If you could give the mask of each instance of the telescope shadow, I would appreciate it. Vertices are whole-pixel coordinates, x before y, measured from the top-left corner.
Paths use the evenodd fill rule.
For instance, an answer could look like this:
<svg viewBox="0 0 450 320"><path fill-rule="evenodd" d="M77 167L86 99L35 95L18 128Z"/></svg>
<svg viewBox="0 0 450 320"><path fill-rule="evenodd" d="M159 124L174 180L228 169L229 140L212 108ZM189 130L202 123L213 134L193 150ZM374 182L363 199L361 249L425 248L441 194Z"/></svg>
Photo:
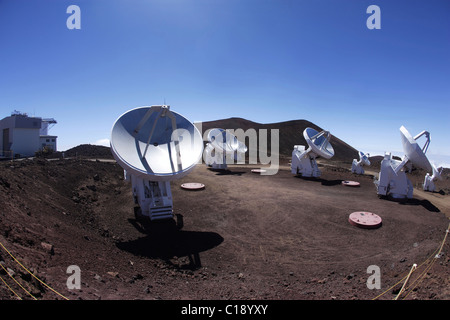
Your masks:
<svg viewBox="0 0 450 320"><path fill-rule="evenodd" d="M188 231L179 230L174 220L151 222L142 223L134 219L128 219L130 223L134 225L139 232L146 234L146 236L134 240L119 242L115 244L119 249L124 250L138 256L142 256L150 258L162 259L176 268L181 269L189 269L194 270L201 267L200 253L211 249L221 244L224 239L218 234L214 232ZM182 265L174 264L169 260L175 257L188 257L190 263Z"/></svg>
<svg viewBox="0 0 450 320"><path fill-rule="evenodd" d="M215 169L209 168L207 169L213 172L216 172L216 175L235 175L242 176L240 175L247 173L244 171L232 171L228 169Z"/></svg>
<svg viewBox="0 0 450 320"><path fill-rule="evenodd" d="M422 206L427 210L431 212L435 212L437 213L442 211L441 210L428 200L424 199L410 198L412 199L398 199L388 196L381 196L378 198L383 199L389 201L396 202L400 205L407 205Z"/></svg>
<svg viewBox="0 0 450 320"><path fill-rule="evenodd" d="M332 186L339 185L345 180L339 179L331 180L327 180L322 178L312 177L305 177L300 175L296 175L293 177L308 181L314 181L319 182L323 185L328 186Z"/></svg>
<svg viewBox="0 0 450 320"><path fill-rule="evenodd" d="M431 212L441 212L439 208L432 204L429 200L412 198L413 199L407 199L406 201L402 202L400 202L400 204L405 205L418 205L422 206L426 209Z"/></svg>

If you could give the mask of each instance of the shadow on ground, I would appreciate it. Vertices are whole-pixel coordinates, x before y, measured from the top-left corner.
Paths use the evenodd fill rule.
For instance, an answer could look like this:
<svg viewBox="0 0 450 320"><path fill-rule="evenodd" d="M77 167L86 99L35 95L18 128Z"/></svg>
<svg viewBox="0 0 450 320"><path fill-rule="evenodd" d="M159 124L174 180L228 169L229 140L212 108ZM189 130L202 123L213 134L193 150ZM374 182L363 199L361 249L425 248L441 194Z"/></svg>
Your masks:
<svg viewBox="0 0 450 320"><path fill-rule="evenodd" d="M180 230L174 220L162 221L147 223L143 223L134 219L129 219L129 222L133 224L138 230L147 235L135 240L120 242L116 244L119 249L127 251L133 254L150 258L156 258L168 261L170 259L174 257L188 257L190 262L189 267L195 269L201 267L200 253L211 249L221 244L224 239L218 234L214 232L190 231L186 231Z"/></svg>
<svg viewBox="0 0 450 320"><path fill-rule="evenodd" d="M296 175L293 177L300 179L310 181L314 181L319 182L323 185L328 186L340 185L341 184L343 180L341 179L328 180L320 178L314 177L305 177L300 175Z"/></svg>

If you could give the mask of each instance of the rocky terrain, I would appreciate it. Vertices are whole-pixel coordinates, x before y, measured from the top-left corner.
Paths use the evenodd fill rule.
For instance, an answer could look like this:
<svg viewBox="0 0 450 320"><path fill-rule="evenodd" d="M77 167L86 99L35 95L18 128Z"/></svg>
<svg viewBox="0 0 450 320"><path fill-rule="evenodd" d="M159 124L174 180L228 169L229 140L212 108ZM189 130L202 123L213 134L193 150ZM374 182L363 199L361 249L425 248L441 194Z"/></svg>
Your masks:
<svg viewBox="0 0 450 320"><path fill-rule="evenodd" d="M316 180L292 176L285 161L276 175L264 176L252 173L250 165L231 165L229 171L217 172L199 164L187 177L172 182L175 221L146 224L134 218L130 184L123 179L123 169L110 159L100 161L94 159L34 159L0 163L0 249L1 277L17 295L2 282L0 286L0 299L9 299L82 300L198 300L258 299L283 300L347 300L394 299L413 263L421 265L411 277L411 287L401 298L425 300L446 300L450 298L449 283L449 240L444 243L439 259L431 259L442 244L449 221L449 178L437 182L440 192L415 194L414 198L404 203L380 199L376 194L371 173L356 177L346 166L323 161L321 165L322 176ZM372 230L360 229L348 223L348 214L362 209L381 215L383 223L380 228ZM369 289L367 267L377 265L381 272L381 289ZM72 273L70 266L77 266L81 272L80 289L68 289L67 282ZM180 188L182 182L202 182L207 187L200 191L187 191ZM357 188L342 186L342 180L357 180L362 184ZM411 174L410 178L418 185L423 176ZM180 219L184 222L181 230L175 225ZM9 251L27 270L20 266L5 249Z"/></svg>
<svg viewBox="0 0 450 320"><path fill-rule="evenodd" d="M407 175L415 187L413 199L401 202L378 198L373 181L379 170L380 157L371 158L372 164L363 176L350 173L351 160L357 157L357 150L335 137L331 138L336 156L329 160L318 159L321 178L304 178L291 174L289 162L293 144L305 144L302 133L306 126L321 129L304 119L277 124L259 124L237 118L202 123L202 133L213 127L232 129L280 129L280 167L276 175L260 175L252 172L259 164L230 165L227 171L214 171L200 163L184 178L172 181L174 220L149 223L135 218L130 182L124 180L123 170L114 160L108 147L81 145L68 150L43 157L0 162L0 300L182 300L260 300L283 301L316 300L390 300L395 299L414 263L419 266L411 275L405 292L398 298L409 300L446 300L450 299L449 240L444 241L450 219L450 184L448 168L444 172L442 180L436 182L437 192L423 192L422 187L425 172L416 168ZM381 227L374 229L361 229L349 223L349 214L356 211L372 212L383 218ZM379 269L380 288L371 288L368 284L373 266ZM204 190L188 191L179 187L187 181L206 184ZM360 187L348 187L341 183L346 180L359 181Z"/></svg>

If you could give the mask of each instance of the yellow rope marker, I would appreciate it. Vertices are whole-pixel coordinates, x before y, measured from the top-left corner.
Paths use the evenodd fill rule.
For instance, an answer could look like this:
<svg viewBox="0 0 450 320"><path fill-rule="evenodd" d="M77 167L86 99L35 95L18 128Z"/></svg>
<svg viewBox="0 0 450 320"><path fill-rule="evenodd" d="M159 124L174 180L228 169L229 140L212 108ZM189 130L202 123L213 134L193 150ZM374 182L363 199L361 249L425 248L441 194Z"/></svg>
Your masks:
<svg viewBox="0 0 450 320"><path fill-rule="evenodd" d="M450 223L447 229L445 236L439 249L436 255L434 256L432 261L431 262L417 279L412 283L410 287L413 285L414 285L413 289L404 297L404 299L422 282L425 277L427 273L431 268L437 259L440 258L440 254L446 241L450 228ZM417 282L417 284L413 284ZM428 258L431 259L431 258L432 257Z"/></svg>
<svg viewBox="0 0 450 320"><path fill-rule="evenodd" d="M29 295L35 300L37 300L34 296L21 285L10 273L6 270L4 266L0 264L0 265L2 268L16 284L20 287Z"/></svg>
<svg viewBox="0 0 450 320"><path fill-rule="evenodd" d="M440 257L440 254L446 241L448 234L450 231L450 222L441 245L439 249L437 249L433 252L429 258L428 258L421 264L416 268L419 268L426 263L430 263L425 268L425 269L422 274L417 277L410 286L410 287L415 284L413 283L420 282L414 286L413 289L423 280L428 270L430 270L436 259ZM382 296L394 288L405 279L410 277L409 276L409 275L404 277L392 286L371 300L375 300ZM407 297L411 291L406 295ZM398 296L394 299L397 300ZM400 291L399 295L402 292Z"/></svg>
<svg viewBox="0 0 450 320"><path fill-rule="evenodd" d="M8 288L13 294L17 296L19 300L22 300L22 298L8 285L2 277L0 277L0 279Z"/></svg>
<svg viewBox="0 0 450 320"><path fill-rule="evenodd" d="M403 285L400 291L394 300L397 300L400 295L401 295L404 290L405 286L409 279L413 271L416 269L417 265L418 264L413 264L413 265Z"/></svg>
<svg viewBox="0 0 450 320"><path fill-rule="evenodd" d="M416 287L422 282L425 277L427 273L431 268L436 260L435 259L431 261L431 262L425 269L410 286L410 287L414 285L414 287L407 293L403 299L404 300L408 297L411 292L413 292ZM405 289L409 289L409 286L408 288Z"/></svg>
<svg viewBox="0 0 450 320"><path fill-rule="evenodd" d="M396 283L386 290L371 300L375 300L382 296L388 292L393 289L399 284L407 278L407 275L406 275ZM419 268L423 265L428 262L428 260L432 259L435 255L438 250L437 248L430 256L430 257L425 260L422 264L417 267L418 268Z"/></svg>
<svg viewBox="0 0 450 320"><path fill-rule="evenodd" d="M439 258L440 256L440 254L442 250L446 240L447 236L449 232L450 226L450 222L449 225L446 231L446 233L440 248L438 253L435 257L435 258Z"/></svg>
<svg viewBox="0 0 450 320"><path fill-rule="evenodd" d="M70 300L69 299L55 290L45 283L32 273L15 258L5 247L0 241L0 246L11 256L16 263L17 263L34 278L49 289L66 300Z"/></svg>

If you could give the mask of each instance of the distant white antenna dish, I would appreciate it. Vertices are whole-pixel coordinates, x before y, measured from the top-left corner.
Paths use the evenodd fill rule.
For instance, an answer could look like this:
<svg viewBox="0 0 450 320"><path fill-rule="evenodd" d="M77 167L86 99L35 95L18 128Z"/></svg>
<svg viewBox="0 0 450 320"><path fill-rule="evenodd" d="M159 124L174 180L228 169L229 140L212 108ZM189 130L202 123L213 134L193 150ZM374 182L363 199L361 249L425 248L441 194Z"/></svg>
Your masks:
<svg viewBox="0 0 450 320"><path fill-rule="evenodd" d="M189 121L178 113L171 111L169 106L160 106L142 107L130 110L119 117L113 125L111 137L111 151L118 163L124 170L126 180L131 180L134 199L142 216L148 217L152 220L169 218L173 218L173 204L170 186L170 181L187 175L201 159L203 148L203 143L201 135L197 128Z"/></svg>
<svg viewBox="0 0 450 320"><path fill-rule="evenodd" d="M381 163L381 167L378 179L374 181L377 187L378 194L385 196L390 195L394 198L412 198L413 194L413 185L407 177L404 169L411 170L412 165L419 167L428 171L432 171L432 167L428 159L425 154L430 142L430 133L424 130L413 138L404 126L400 126L400 130L403 149L405 154L401 161L393 159L391 153L386 153L384 158ZM416 140L422 136L425 135L427 139L423 147L421 149Z"/></svg>
<svg viewBox="0 0 450 320"><path fill-rule="evenodd" d="M429 172L433 170L430 162L425 154L427 150L430 143L430 135L428 131L423 131L414 137L411 136L411 135L403 125L400 129L403 148L404 149L405 157L407 161L411 161L414 165L423 169ZM427 140L421 149L416 140L422 136L425 135Z"/></svg>
<svg viewBox="0 0 450 320"><path fill-rule="evenodd" d="M238 140L236 136L232 134L232 133L220 128L214 128L209 131L207 136L208 142L206 145L204 152L205 152L205 163L214 169L227 169L227 163L231 160L242 161L242 157L244 156L247 151L246 145Z"/></svg>
<svg viewBox="0 0 450 320"><path fill-rule="evenodd" d="M432 176L428 173L426 174L423 185L423 190L426 191L434 192L435 190L435 186L434 181L438 180L436 179L442 180L442 175L443 167L436 167L433 163L432 168Z"/></svg>
<svg viewBox="0 0 450 320"><path fill-rule="evenodd" d="M309 127L304 130L303 135L309 147L305 151L305 146L295 145L292 153L291 170L292 174L300 174L306 177L319 177L321 174L315 159L320 156L326 159L331 159L334 155L334 149L330 143L331 135L328 131L323 131L319 132Z"/></svg>
<svg viewBox="0 0 450 320"><path fill-rule="evenodd" d="M365 172L363 166L370 166L369 154L368 153L364 154L364 153L360 151L358 152L359 156L359 160L355 159L353 159L351 170L352 173L360 174L364 174Z"/></svg>

